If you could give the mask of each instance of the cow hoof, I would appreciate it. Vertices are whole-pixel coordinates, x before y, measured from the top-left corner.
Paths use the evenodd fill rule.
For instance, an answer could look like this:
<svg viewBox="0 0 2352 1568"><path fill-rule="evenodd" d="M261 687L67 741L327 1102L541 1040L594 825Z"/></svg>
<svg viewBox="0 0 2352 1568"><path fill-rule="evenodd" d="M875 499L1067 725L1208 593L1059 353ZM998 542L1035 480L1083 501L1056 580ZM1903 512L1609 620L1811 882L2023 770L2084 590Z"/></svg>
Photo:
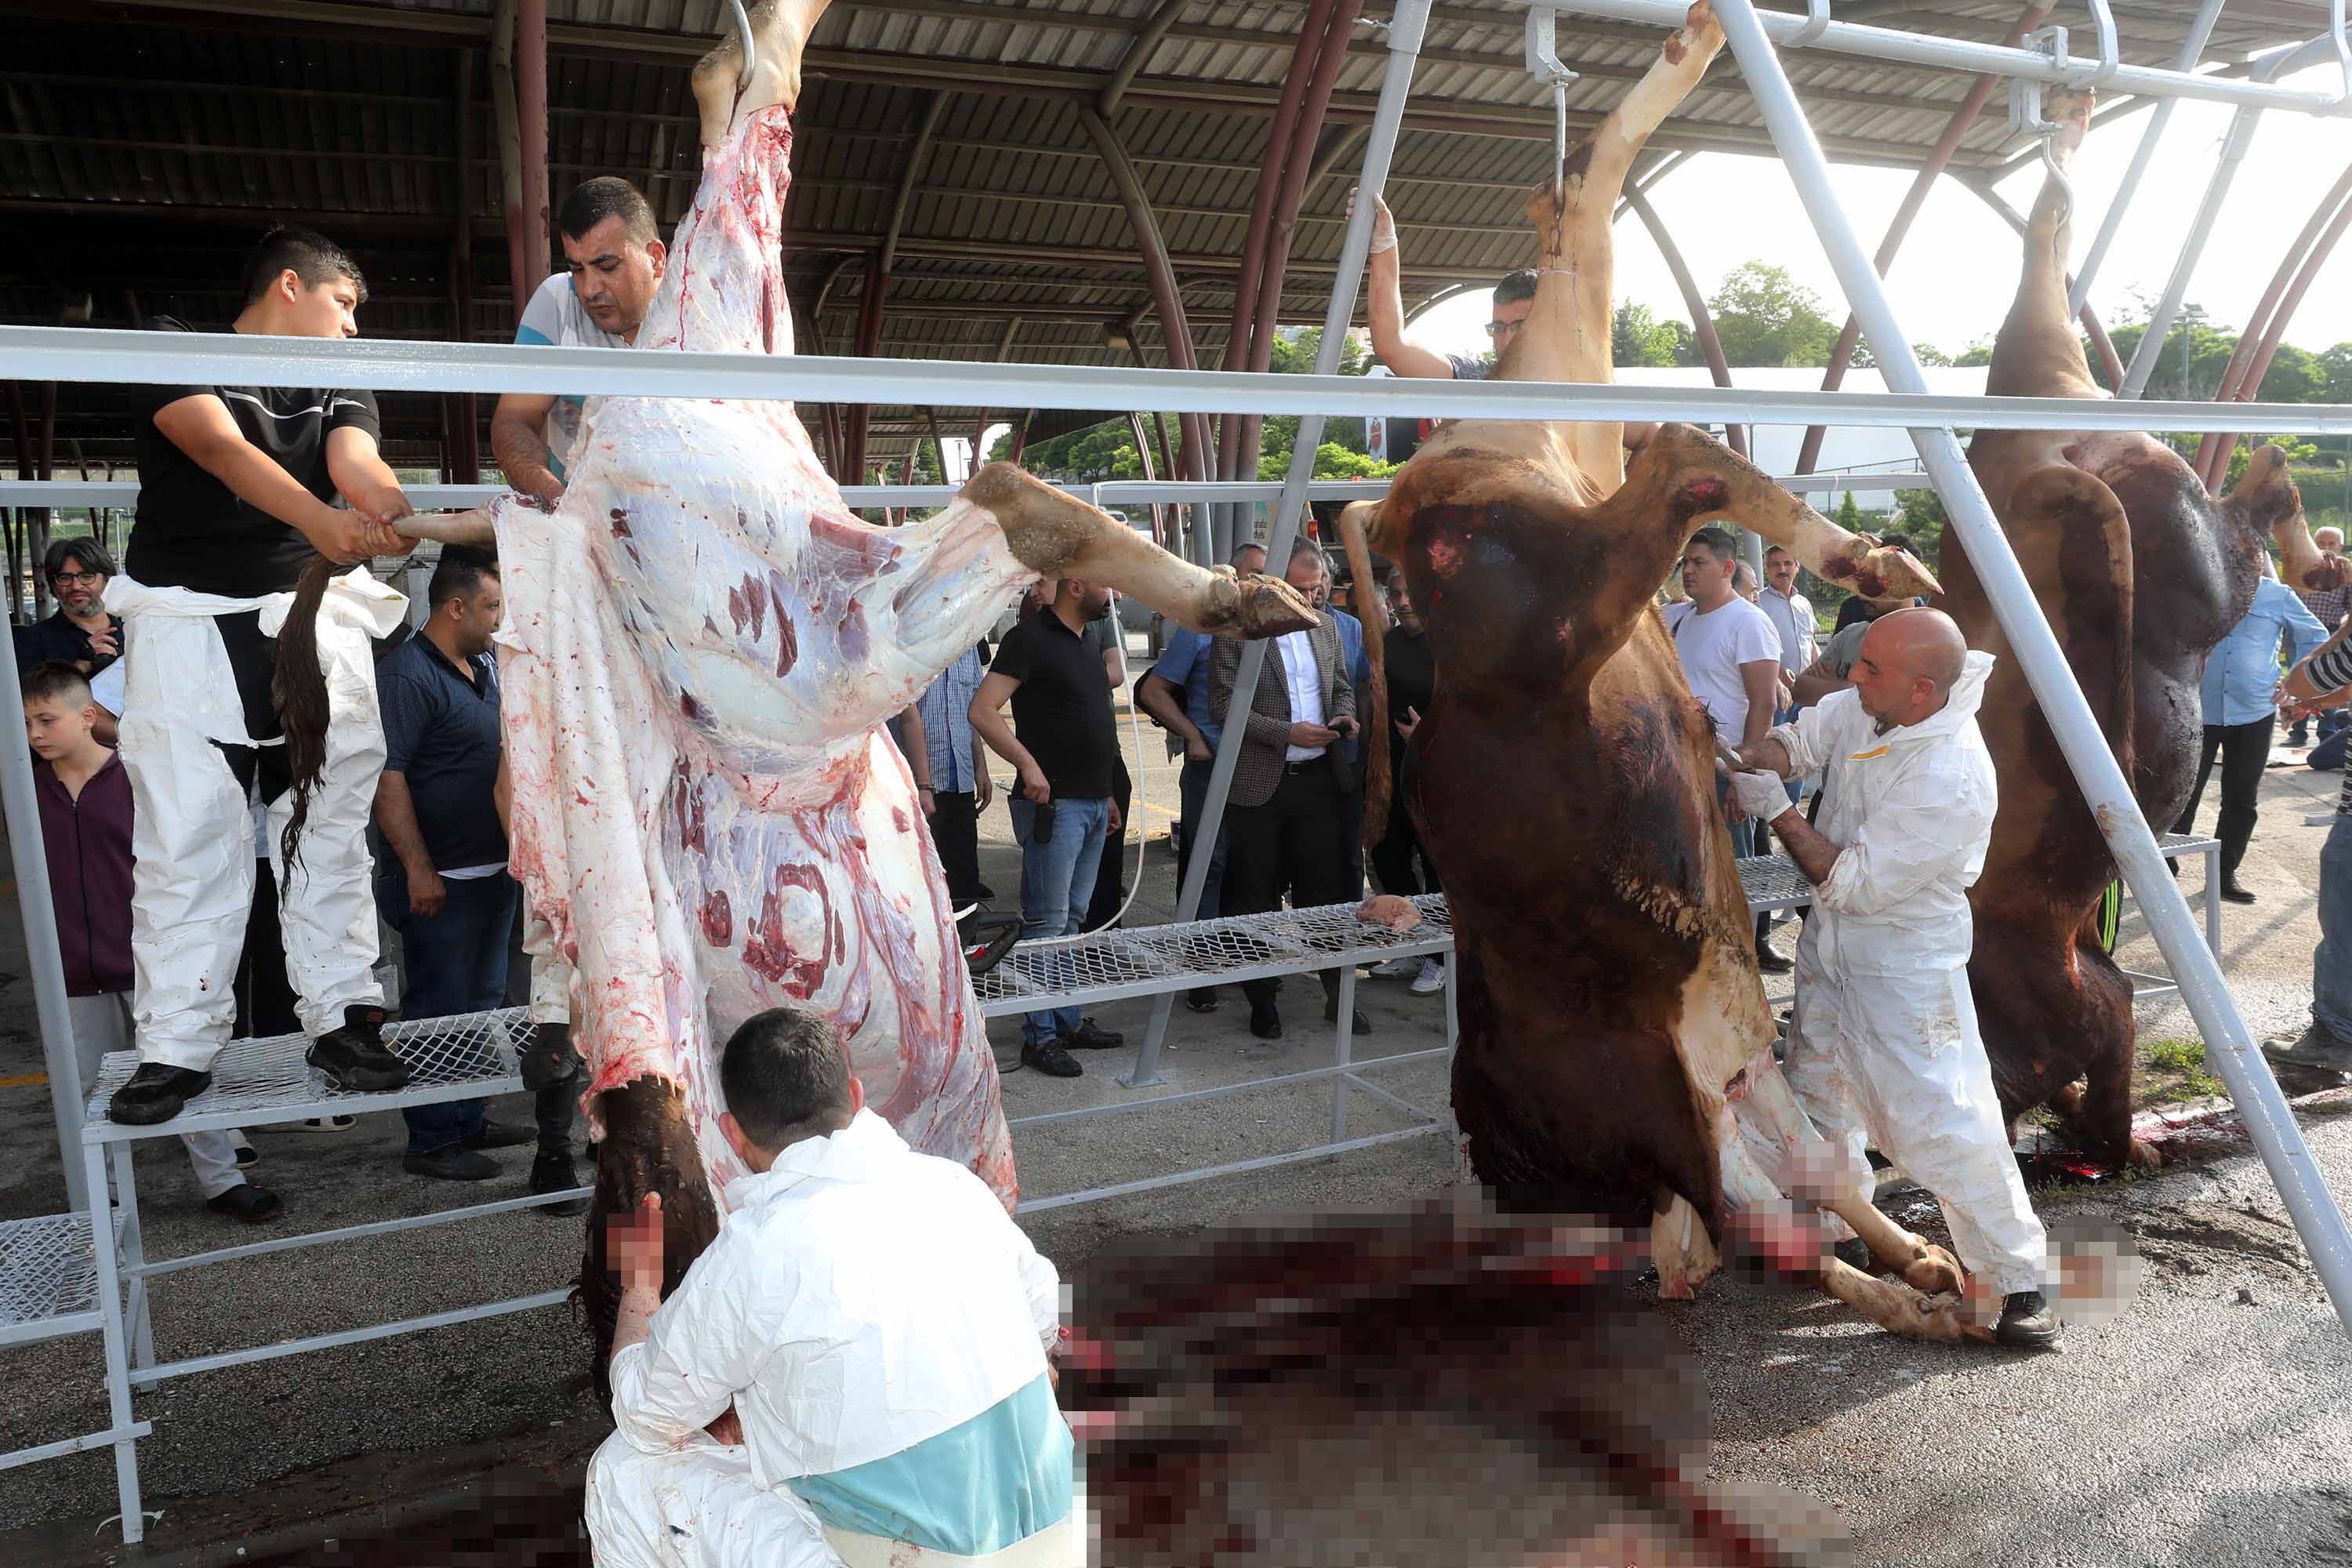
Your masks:
<svg viewBox="0 0 2352 1568"><path fill-rule="evenodd" d="M2165 1161L2161 1152L2153 1145L2140 1139L2134 1138L2129 1141L2126 1162L2130 1169L2145 1172L2158 1171L2163 1168Z"/></svg>
<svg viewBox="0 0 2352 1568"><path fill-rule="evenodd" d="M1216 624L1202 628L1213 633L1254 639L1274 637L1307 629L1318 624L1318 617L1306 600L1287 582L1260 574L1229 580L1221 579L1212 591L1217 603L1212 615Z"/></svg>
<svg viewBox="0 0 2352 1568"><path fill-rule="evenodd" d="M1367 900L1357 911L1357 919L1361 923L1384 927L1399 932L1409 932L1422 923L1422 914L1409 900L1398 895L1380 894Z"/></svg>
<svg viewBox="0 0 2352 1568"><path fill-rule="evenodd" d="M1907 1285L1927 1296L1958 1295L1966 1276L1957 1259L1945 1248L1928 1244L1920 1238L1913 1237L1916 1249L1913 1258L1902 1265L1898 1272Z"/></svg>
<svg viewBox="0 0 2352 1568"><path fill-rule="evenodd" d="M2057 88L2045 90L2042 106L2044 117L2060 127L2053 142L2053 151L2063 153L2074 152L2079 146L2089 127L2095 97L2094 90Z"/></svg>

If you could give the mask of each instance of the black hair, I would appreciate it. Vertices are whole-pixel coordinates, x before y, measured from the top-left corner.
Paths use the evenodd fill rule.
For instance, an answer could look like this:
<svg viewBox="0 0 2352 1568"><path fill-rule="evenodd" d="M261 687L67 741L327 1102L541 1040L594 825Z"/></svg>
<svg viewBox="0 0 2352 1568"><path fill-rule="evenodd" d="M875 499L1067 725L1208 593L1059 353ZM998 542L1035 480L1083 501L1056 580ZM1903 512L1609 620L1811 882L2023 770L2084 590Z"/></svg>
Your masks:
<svg viewBox="0 0 2352 1568"><path fill-rule="evenodd" d="M559 229L568 237L578 242L606 217L618 216L626 237L642 247L657 238L656 216L646 197L626 179L610 175L593 178L575 187L565 198L557 215Z"/></svg>
<svg viewBox="0 0 2352 1568"><path fill-rule="evenodd" d="M1698 531L1692 535L1688 542L1705 545L1718 561L1735 559L1738 552L1738 542L1727 530L1710 526Z"/></svg>
<svg viewBox="0 0 2352 1568"><path fill-rule="evenodd" d="M349 279L356 287L360 300L364 303L368 292L364 277L345 251L332 241L308 228L283 225L268 232L249 254L244 276L244 300L248 306L261 298L285 271L293 270L306 289L341 279Z"/></svg>
<svg viewBox="0 0 2352 1568"><path fill-rule="evenodd" d="M76 708L89 707L94 701L87 677L73 663L53 659L36 664L21 677L23 701L56 700Z"/></svg>
<svg viewBox="0 0 2352 1568"><path fill-rule="evenodd" d="M1538 285L1538 275L1533 269L1520 268L1507 274L1496 285L1493 292L1493 305L1499 306L1534 299Z"/></svg>
<svg viewBox="0 0 2352 1568"><path fill-rule="evenodd" d="M459 545L445 545L427 588L428 612L436 611L454 596L472 597L484 579L499 577L499 566L497 557L488 552Z"/></svg>
<svg viewBox="0 0 2352 1568"><path fill-rule="evenodd" d="M831 1023L812 1009L785 1006L764 1011L745 1021L726 1042L719 1065L720 1086L728 1107L747 1137L762 1149L779 1150L801 1138L833 1131L846 1123L851 1105L847 1056Z"/></svg>
<svg viewBox="0 0 2352 1568"><path fill-rule="evenodd" d="M82 571L110 576L117 574L117 566L109 553L93 537L79 536L55 540L47 547L42 561L42 578L52 583L71 563Z"/></svg>

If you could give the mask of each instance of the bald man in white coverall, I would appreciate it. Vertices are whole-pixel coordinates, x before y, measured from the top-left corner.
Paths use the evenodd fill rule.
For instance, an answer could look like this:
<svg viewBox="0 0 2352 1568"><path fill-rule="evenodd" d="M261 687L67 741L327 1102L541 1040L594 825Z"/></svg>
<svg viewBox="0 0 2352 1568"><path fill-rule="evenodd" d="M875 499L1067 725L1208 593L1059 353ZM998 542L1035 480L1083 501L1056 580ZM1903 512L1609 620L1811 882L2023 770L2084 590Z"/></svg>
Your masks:
<svg viewBox="0 0 2352 1568"><path fill-rule="evenodd" d="M1744 769L1732 779L1740 805L1779 835L1817 892L1796 953L1797 995L1784 1071L1798 1099L1840 1161L1839 1184L1865 1184L1871 1144L1938 1197L1963 1266L2003 1298L1997 1339L2018 1347L2054 1346L2061 1327L2042 1291L2049 1267L2045 1232L2032 1209L2013 1157L1977 1024L1967 971L1973 934L1967 890L1981 872L1998 799L1993 768L1975 720L1993 658L1968 649L1956 624L1937 609L1907 607L1877 620L1864 639L1849 689L1836 692L1738 753ZM1818 831L1790 804L1782 782L1822 767L1829 773Z"/></svg>

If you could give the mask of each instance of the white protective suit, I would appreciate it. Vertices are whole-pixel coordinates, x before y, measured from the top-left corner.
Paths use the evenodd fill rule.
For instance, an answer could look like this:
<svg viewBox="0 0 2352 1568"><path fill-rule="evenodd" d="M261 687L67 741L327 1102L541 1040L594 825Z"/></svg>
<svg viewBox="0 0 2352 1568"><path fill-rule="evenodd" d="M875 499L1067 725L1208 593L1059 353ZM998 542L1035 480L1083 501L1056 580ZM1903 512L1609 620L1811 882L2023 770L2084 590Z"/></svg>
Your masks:
<svg viewBox="0 0 2352 1568"><path fill-rule="evenodd" d="M1993 768L1975 720L1993 658L1971 651L1944 708L1922 722L1880 733L1853 689L1838 691L1769 734L1789 751L1791 777L1828 769L1819 832L1842 848L1806 919L1796 958L1796 1003L1783 1070L1801 1104L1842 1162L1841 1176L1867 1191L1869 1143L1939 1198L1962 1264L2000 1295L2044 1289L2049 1268L2045 1232L2031 1208L2002 1121L1969 986L1973 923L1966 894L1982 869L1998 799Z"/></svg>
<svg viewBox="0 0 2352 1568"><path fill-rule="evenodd" d="M294 597L290 592L240 599L144 584L120 574L109 581L103 603L127 622L126 680L118 745L133 790L135 871L132 918L135 1030L142 1060L207 1072L235 1027L233 983L242 952L257 874L247 797L217 744L251 747L233 670L214 616L259 610L263 635L276 637ZM371 646L404 619L407 600L359 567L332 584L320 605L316 637L329 689L330 721L324 770L311 802L299 864L289 881L279 847L293 805L290 790L268 805L269 852L279 887L286 963L303 1029L314 1038L341 1026L346 1006L383 1004L376 974L377 921L365 832L385 756Z"/></svg>
<svg viewBox="0 0 2352 1568"><path fill-rule="evenodd" d="M652 1321L646 1341L616 1352L610 1367L616 1432L599 1448L588 1473L585 1515L598 1568L852 1568L868 1562L900 1568L1079 1568L1086 1537L1075 1501L1059 1523L986 1555L964 1557L829 1528L787 1483L880 1461L972 1420L1047 1374L1046 1347L1059 1337L1059 1279L983 1182L955 1163L913 1152L885 1120L867 1109L838 1133L790 1145L771 1169L731 1184L728 1223ZM732 1405L745 1436L741 1447L721 1446L702 1429ZM942 1475L936 1495L950 1509L974 1488L968 1476Z"/></svg>

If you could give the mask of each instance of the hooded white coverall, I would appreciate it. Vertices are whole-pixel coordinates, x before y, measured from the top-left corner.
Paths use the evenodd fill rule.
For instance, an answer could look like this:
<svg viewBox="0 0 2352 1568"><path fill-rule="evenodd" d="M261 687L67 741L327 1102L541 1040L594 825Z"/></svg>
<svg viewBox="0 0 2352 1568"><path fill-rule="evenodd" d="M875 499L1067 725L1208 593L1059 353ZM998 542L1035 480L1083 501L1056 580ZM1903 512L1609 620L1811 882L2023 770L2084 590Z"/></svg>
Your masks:
<svg viewBox="0 0 2352 1568"><path fill-rule="evenodd" d="M259 610L262 634L276 637L294 597L290 592L237 599L112 577L103 603L126 621L126 685L118 745L134 796L133 1011L140 1060L207 1072L235 1028L234 985L256 882L249 799L218 746L252 747L227 652L214 616ZM285 958L303 1028L313 1039L341 1026L346 1005L382 1005L371 860L364 837L385 755L370 644L404 619L407 600L361 567L333 582L321 604L316 637L331 708L325 764L310 805L298 867L289 879L279 847L293 805L290 790L268 805L269 854L280 889Z"/></svg>
<svg viewBox="0 0 2352 1568"><path fill-rule="evenodd" d="M887 1121L867 1109L839 1132L788 1146L771 1170L730 1183L727 1223L651 1321L646 1342L619 1350L610 1365L615 1432L598 1450L589 1470L584 1516L600 1568L1079 1568L1087 1539L1071 1486L1071 1436L1051 1394L1045 1347L1059 1337L1059 1280L988 1186L959 1163L914 1152ZM741 1446L721 1445L702 1429L732 1405L744 1434Z"/></svg>
<svg viewBox="0 0 2352 1568"><path fill-rule="evenodd" d="M1800 1103L1840 1159L1840 1177L1867 1191L1869 1143L1938 1197L1962 1264L2002 1295L2043 1289L2049 1264L2044 1229L2032 1211L2011 1149L1976 1019L1967 971L1973 925L1966 893L1981 871L1998 801L1993 767L1975 721L1993 658L1972 651L1943 709L1921 722L1880 732L1853 689L1838 691L1769 733L1788 750L1790 777L1828 770L1820 832L1843 848L1817 891L1797 950L1795 1006L1783 1071Z"/></svg>

